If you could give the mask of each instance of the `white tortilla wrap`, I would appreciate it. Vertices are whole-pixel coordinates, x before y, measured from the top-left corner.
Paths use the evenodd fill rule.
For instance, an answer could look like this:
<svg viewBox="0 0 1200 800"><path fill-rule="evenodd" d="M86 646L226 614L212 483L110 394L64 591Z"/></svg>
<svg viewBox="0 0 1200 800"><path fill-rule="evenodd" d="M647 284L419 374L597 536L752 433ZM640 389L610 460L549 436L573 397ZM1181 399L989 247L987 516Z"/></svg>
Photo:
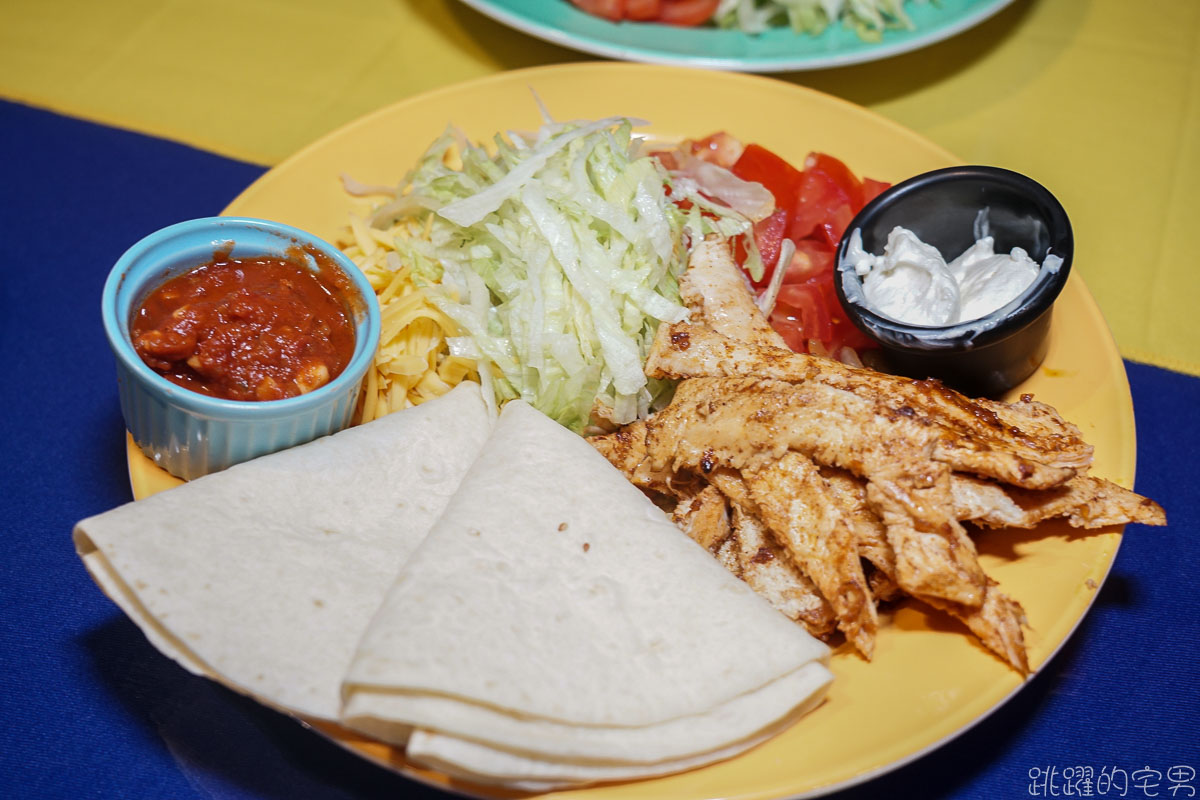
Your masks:
<svg viewBox="0 0 1200 800"><path fill-rule="evenodd" d="M492 422L476 384L463 384L444 397L311 443L256 459L79 522L74 531L76 548L95 580L160 650L192 672L208 676L278 709L318 719L335 720L340 706L339 687L362 632L399 570L438 517L490 432Z"/></svg>
<svg viewBox="0 0 1200 800"><path fill-rule="evenodd" d="M534 761L591 763L608 759L614 765L647 764L712 753L765 730L815 701L829 681L822 665L818 680L785 680L809 663L827 661L828 649L770 607L681 532L648 499L584 441L519 400L510 402L446 511L403 568L365 634L345 680L343 724L402 744L413 726L441 734L450 727L480 744ZM442 748L435 758L465 762L471 757ZM549 768L535 764L521 775L539 781ZM774 703L759 702L759 693L785 686ZM638 739L636 753L618 743L625 734ZM549 773L557 781L561 764Z"/></svg>

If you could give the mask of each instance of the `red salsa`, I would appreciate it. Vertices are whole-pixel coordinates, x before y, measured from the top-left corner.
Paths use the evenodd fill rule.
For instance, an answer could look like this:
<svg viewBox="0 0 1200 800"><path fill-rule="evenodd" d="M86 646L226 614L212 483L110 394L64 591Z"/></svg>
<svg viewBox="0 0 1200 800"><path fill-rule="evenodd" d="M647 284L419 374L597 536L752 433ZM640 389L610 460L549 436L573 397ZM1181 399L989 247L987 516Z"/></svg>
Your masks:
<svg viewBox="0 0 1200 800"><path fill-rule="evenodd" d="M217 252L209 262L165 282L147 297L132 318L131 335L135 350L149 366L177 385L209 396L242 401L270 401L296 396L314 390L339 376L353 355L356 338L350 303L344 300L353 291L348 280L324 255L296 248L285 257L232 258L228 252ZM316 273L304 266L305 254L314 257L320 269Z"/></svg>

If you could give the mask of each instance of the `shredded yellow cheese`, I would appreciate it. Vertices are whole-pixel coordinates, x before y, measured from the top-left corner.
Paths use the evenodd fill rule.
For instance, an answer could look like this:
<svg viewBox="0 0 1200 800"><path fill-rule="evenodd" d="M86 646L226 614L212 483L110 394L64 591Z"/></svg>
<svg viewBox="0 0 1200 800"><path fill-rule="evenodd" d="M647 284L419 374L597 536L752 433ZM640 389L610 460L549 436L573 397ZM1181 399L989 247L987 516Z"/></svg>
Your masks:
<svg viewBox="0 0 1200 800"><path fill-rule="evenodd" d="M367 422L442 395L464 380L477 379L475 361L450 354L446 338L459 335L458 326L430 302L426 294L413 280L410 266L401 262L395 247L396 238L412 236L411 230L400 223L385 231L370 227L363 216L351 212L349 219L350 241L341 248L362 270L374 288L380 305L382 322L379 348L372 368L367 374L359 417L359 422Z"/></svg>

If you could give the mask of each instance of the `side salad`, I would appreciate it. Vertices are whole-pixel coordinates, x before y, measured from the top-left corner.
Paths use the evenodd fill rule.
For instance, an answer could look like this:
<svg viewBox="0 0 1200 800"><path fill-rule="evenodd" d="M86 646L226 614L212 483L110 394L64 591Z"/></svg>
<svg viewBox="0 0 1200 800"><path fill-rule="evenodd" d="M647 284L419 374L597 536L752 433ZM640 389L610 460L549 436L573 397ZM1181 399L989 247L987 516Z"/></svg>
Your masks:
<svg viewBox="0 0 1200 800"><path fill-rule="evenodd" d="M677 287L692 243L712 234L734 241L738 259L772 323L794 349L858 362L857 350L870 344L843 318L832 287L834 249L849 219L885 184L859 180L837 159L814 153L799 170L766 149L720 133L699 140L655 146L632 134L639 121L618 116L594 121L556 122L548 118L536 132L496 135L488 147L474 144L452 128L435 140L397 188L373 187L345 179L349 193L377 199L365 217L350 220L355 242L347 249L389 301L384 317L399 298L407 307L426 302L428 311L403 310L418 325L436 325L437 336L389 330L377 361L379 395L385 398L398 392L387 384L404 382L409 402L419 402L473 373L497 406L518 396L572 430L624 424L645 416L669 401L671 385L645 378L643 364L659 324L687 318ZM391 340L406 337L419 342L418 357L396 355ZM393 410L388 400L373 415ZM370 256L377 243L388 252Z"/></svg>
<svg viewBox="0 0 1200 800"><path fill-rule="evenodd" d="M576 6L589 13L615 22L628 21L654 22L687 27L705 25L757 34L774 27L789 27L798 34L819 35L832 24L841 23L852 29L863 41L878 41L887 28L913 29L913 23L904 10L905 0L569 0Z"/></svg>

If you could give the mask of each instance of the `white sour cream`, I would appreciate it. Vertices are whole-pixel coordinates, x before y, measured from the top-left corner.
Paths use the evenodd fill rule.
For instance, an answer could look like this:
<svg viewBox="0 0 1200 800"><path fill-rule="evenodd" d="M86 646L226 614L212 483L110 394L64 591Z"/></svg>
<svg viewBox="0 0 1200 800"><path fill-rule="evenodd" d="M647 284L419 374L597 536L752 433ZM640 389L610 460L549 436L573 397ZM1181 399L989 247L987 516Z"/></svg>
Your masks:
<svg viewBox="0 0 1200 800"><path fill-rule="evenodd" d="M985 235L986 221L981 228L977 219L977 242L948 264L937 248L925 243L909 229L898 226L890 232L883 256L872 255L863 250L860 231L853 231L846 257L862 280L863 293L869 307L880 314L907 324L938 327L979 319L1003 307L1021 295L1035 280L1043 268L1054 272L1062 262L1061 258L1049 254L1041 267L1019 246L1006 253L995 253L993 237Z"/></svg>

